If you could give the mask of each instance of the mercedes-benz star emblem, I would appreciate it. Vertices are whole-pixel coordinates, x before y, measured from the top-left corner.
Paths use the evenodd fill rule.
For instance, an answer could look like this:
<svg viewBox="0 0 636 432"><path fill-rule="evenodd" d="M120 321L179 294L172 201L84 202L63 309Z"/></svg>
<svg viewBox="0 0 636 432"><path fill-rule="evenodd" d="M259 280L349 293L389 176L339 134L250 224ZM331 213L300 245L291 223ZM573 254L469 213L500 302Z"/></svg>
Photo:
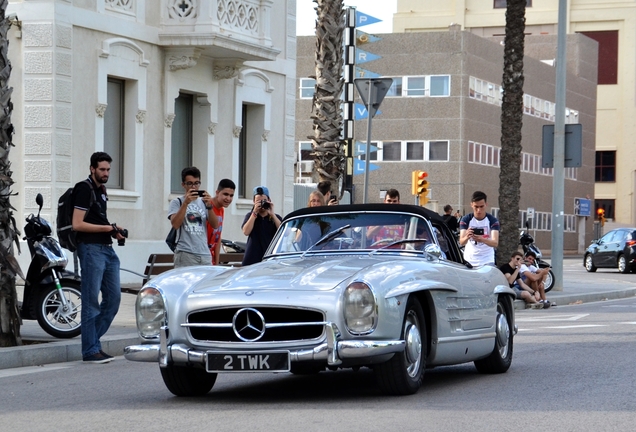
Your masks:
<svg viewBox="0 0 636 432"><path fill-rule="evenodd" d="M235 313L233 317L233 330L236 336L241 340L247 342L253 342L262 338L265 332L266 326L264 317L258 310L251 308L242 308Z"/></svg>

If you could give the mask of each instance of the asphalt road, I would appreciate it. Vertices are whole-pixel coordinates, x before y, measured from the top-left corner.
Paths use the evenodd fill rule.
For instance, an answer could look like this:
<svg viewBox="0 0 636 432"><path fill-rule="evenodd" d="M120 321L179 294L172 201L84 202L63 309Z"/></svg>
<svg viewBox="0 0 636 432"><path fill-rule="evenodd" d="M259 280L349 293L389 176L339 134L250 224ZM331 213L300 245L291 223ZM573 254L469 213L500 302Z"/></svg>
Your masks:
<svg viewBox="0 0 636 432"><path fill-rule="evenodd" d="M220 376L210 394L201 398L176 398L164 386L156 364L128 362L121 356L108 365L88 365L78 362L0 370L0 425L11 425L11 430L146 430L283 431L374 431L397 430L455 431L579 431L632 430L636 417L635 381L632 364L636 330L636 298L517 312L519 332L515 339L513 364L508 373L497 375L479 375L471 364L427 370L423 387L415 396L389 397L380 394L370 370L327 372L314 376L296 376L289 374L237 374Z"/></svg>

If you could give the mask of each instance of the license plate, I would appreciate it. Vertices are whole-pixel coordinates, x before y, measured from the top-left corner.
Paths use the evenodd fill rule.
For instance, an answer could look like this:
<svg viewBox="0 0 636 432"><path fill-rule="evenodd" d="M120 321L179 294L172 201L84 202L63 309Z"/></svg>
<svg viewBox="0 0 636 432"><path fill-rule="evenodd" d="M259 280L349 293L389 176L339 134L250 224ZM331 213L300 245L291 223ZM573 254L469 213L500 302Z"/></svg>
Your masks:
<svg viewBox="0 0 636 432"><path fill-rule="evenodd" d="M289 351L280 351L278 352L251 352L229 353L220 353L208 352L206 370L209 372L281 372L290 370Z"/></svg>

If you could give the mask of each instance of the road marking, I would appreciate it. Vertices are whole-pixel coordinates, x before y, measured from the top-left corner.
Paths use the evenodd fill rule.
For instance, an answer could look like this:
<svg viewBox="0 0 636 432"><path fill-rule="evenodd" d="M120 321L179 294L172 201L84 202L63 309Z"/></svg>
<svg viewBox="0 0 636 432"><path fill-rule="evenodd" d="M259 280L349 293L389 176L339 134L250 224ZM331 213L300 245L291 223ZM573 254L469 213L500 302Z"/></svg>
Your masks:
<svg viewBox="0 0 636 432"><path fill-rule="evenodd" d="M41 366L36 366L24 367L12 369L0 370L0 378L16 376L51 371L73 367L73 365L54 365L56 366L48 365L43 365Z"/></svg>
<svg viewBox="0 0 636 432"><path fill-rule="evenodd" d="M535 316L521 317L517 316L515 320L517 322L534 322L557 321L575 321L586 317L591 314L576 314L572 315L570 314L564 314L560 315L556 314L550 314L552 315L539 316Z"/></svg>
<svg viewBox="0 0 636 432"><path fill-rule="evenodd" d="M543 327L541 328L552 329L563 329L578 328L597 327L605 327L609 325L595 325L589 324L591 325L582 325L562 326L551 326Z"/></svg>
<svg viewBox="0 0 636 432"><path fill-rule="evenodd" d="M620 324L627 324L636 325L636 322L624 322L622 323Z"/></svg>

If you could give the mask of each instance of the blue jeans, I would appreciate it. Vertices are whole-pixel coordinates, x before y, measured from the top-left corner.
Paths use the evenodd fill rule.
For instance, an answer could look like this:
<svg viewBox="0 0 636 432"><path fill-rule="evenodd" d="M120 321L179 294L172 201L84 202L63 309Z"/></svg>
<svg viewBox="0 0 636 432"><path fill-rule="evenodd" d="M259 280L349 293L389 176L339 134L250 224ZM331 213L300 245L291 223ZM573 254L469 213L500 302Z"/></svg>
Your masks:
<svg viewBox="0 0 636 432"><path fill-rule="evenodd" d="M98 353L101 349L100 338L107 332L119 308L121 299L120 272L120 261L111 245L88 243L79 243L77 248L81 269L81 293L82 297L81 314L81 330L82 356L86 357ZM102 295L101 305L99 301L100 290Z"/></svg>

